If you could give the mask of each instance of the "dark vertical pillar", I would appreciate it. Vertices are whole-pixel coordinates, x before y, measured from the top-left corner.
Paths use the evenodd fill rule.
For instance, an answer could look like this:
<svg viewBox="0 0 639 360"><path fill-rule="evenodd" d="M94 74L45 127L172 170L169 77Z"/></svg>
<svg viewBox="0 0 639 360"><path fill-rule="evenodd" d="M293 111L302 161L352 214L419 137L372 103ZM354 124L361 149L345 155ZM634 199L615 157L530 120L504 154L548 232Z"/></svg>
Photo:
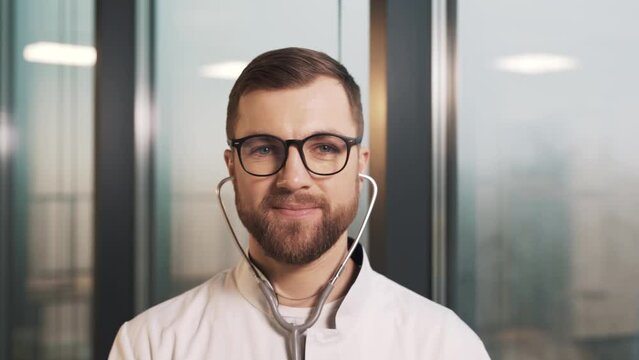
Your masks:
<svg viewBox="0 0 639 360"><path fill-rule="evenodd" d="M385 26L386 100L385 148L383 157L384 165L384 189L378 211L383 212L384 216L375 218L382 231L371 231L371 260L373 264L382 264L380 271L397 282L425 296L431 295L431 250L432 218L431 195L432 184L430 171L432 158L431 139L431 5L429 1L394 0L385 2L385 16L375 13L381 2L372 1L372 14L376 15L371 26L372 42L377 33L376 26ZM371 161L374 169L377 155L373 150ZM374 57L372 67L376 66Z"/></svg>
<svg viewBox="0 0 639 360"><path fill-rule="evenodd" d="M9 359L10 351L10 318L9 306L12 292L10 288L11 280L10 244L11 240L11 203L10 195L11 181L10 166L13 155L11 149L11 138L10 134L11 124L10 116L11 110L11 103L12 73L11 69L12 49L12 37L11 33L12 13L10 0L0 0L0 360Z"/></svg>
<svg viewBox="0 0 639 360"><path fill-rule="evenodd" d="M98 56L96 66L96 95L95 204L95 250L94 335L94 359L106 359L119 326L134 315L134 233L134 190L135 186L134 165L135 154L134 139L135 27L135 1L125 0L96 0L96 43Z"/></svg>

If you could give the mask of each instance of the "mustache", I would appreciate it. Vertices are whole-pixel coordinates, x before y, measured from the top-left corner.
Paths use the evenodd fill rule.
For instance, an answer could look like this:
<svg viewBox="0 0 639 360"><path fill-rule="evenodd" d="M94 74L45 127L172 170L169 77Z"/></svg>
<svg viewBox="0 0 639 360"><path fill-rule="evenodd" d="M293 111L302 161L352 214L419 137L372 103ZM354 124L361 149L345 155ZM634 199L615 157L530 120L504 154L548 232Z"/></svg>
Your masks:
<svg viewBox="0 0 639 360"><path fill-rule="evenodd" d="M305 193L270 193L262 200L261 205L263 209L277 207L281 207L287 204L291 204L291 203L324 209L329 209L328 202L323 196L321 196Z"/></svg>

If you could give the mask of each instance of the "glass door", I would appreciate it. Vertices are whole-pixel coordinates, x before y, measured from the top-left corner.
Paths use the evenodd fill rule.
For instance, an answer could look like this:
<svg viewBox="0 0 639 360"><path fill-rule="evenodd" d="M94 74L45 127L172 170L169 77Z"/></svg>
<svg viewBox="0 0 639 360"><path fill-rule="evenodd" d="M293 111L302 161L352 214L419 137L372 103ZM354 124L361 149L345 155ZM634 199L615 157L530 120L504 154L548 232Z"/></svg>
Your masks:
<svg viewBox="0 0 639 360"><path fill-rule="evenodd" d="M0 358L15 359L90 359L91 326L93 218L93 94L95 53L93 35L94 2L65 0L47 1L24 0L16 1L2 0L3 44L2 68L7 70L0 80L8 94L3 94L0 143L4 166L1 173L3 186L2 221L2 278L9 279L0 295L7 317L0 319L3 327Z"/></svg>
<svg viewBox="0 0 639 360"><path fill-rule="evenodd" d="M457 249L455 253L454 308L480 333L493 359L555 359L622 360L639 359L639 181L639 86L639 72L635 69L639 59L639 26L635 18L639 11L639 2L628 0L610 2L590 1L524 1L460 2L458 8L458 126Z"/></svg>

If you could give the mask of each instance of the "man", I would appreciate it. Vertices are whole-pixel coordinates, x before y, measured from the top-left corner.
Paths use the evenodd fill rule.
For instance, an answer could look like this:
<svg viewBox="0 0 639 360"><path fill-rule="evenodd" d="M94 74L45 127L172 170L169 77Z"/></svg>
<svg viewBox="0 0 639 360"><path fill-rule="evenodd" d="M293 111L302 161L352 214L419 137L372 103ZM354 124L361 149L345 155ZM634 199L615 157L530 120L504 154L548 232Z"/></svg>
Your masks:
<svg viewBox="0 0 639 360"><path fill-rule="evenodd" d="M253 60L238 78L230 94L227 115L227 136L231 146L223 155L232 178L239 217L249 232L249 254L252 261L272 285L279 304L278 310L287 321L298 324L306 320L320 293L347 253L349 242L346 229L356 215L361 181L358 176L367 166L369 151L359 145L364 130L359 88L343 66L325 54L307 49L288 48L266 52ZM488 359L482 342L454 313L398 285L372 270L362 247L358 246L335 285L317 322L305 334L302 349L304 359ZM242 260L234 269L221 273L202 285L145 312L121 326L109 359L288 359L285 333L275 320L246 260Z"/></svg>

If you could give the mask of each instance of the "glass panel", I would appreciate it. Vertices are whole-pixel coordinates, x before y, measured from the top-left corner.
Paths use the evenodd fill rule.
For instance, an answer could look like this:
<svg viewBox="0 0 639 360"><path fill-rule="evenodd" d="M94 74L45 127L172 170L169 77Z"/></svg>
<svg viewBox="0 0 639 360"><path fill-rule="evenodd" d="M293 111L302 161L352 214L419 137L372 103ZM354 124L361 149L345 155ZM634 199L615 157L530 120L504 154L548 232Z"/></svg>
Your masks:
<svg viewBox="0 0 639 360"><path fill-rule="evenodd" d="M234 265L239 257L215 200L215 185L228 174L223 159L223 151L227 148L225 130L226 108L229 93L236 77L245 64L258 54L271 49L292 46L299 46L319 49L339 59L341 42L346 50L342 59L362 87L364 108L368 109L368 1L358 0L340 9L338 1L317 0L300 2L282 0L263 2L250 1L158 0L155 5L155 101L157 108L157 127L155 147L155 230L151 300L157 302L203 281L219 271ZM227 188L224 197L235 220L232 192ZM236 219L235 227L244 230Z"/></svg>
<svg viewBox="0 0 639 360"><path fill-rule="evenodd" d="M464 2L459 5L459 126L458 249L456 254L455 309L478 330L494 359L606 359L627 360L639 358L639 222L639 159L638 124L639 74L635 67L639 60L639 24L634 20L639 8L637 1L519 1Z"/></svg>
<svg viewBox="0 0 639 360"><path fill-rule="evenodd" d="M91 326L93 219L93 94L94 75L92 66L95 61L93 22L94 3L90 1L53 0L49 1L21 0L13 1L11 54L13 66L11 95L12 105L9 117L12 121L11 140L13 147L11 167L11 202L9 218L11 237L9 264L11 284L8 292L0 294L11 306L6 340L10 359L90 359Z"/></svg>

